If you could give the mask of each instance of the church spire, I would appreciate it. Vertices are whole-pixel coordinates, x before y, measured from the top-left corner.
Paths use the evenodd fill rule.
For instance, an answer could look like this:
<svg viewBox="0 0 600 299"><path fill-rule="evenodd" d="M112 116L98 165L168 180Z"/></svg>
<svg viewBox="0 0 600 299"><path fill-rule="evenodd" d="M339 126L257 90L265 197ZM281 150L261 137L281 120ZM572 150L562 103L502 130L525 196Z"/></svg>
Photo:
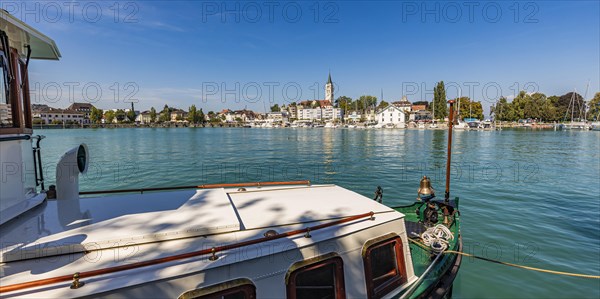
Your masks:
<svg viewBox="0 0 600 299"><path fill-rule="evenodd" d="M331 75L330 70L327 83L325 85L325 100L330 101L331 104L335 103L334 102L334 87L332 82Z"/></svg>

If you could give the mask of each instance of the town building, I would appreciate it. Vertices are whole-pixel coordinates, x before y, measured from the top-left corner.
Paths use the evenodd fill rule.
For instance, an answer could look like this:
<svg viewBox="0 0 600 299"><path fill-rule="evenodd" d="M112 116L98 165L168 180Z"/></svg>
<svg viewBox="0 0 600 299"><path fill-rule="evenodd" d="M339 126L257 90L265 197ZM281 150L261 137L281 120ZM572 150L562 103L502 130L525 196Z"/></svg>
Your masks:
<svg viewBox="0 0 600 299"><path fill-rule="evenodd" d="M13 126L12 119L12 109L10 104L2 103L0 103L0 127L11 127Z"/></svg>
<svg viewBox="0 0 600 299"><path fill-rule="evenodd" d="M345 117L347 123L348 122L360 122L362 118L362 113L361 115L360 111L351 111L347 113Z"/></svg>
<svg viewBox="0 0 600 299"><path fill-rule="evenodd" d="M148 110L142 112L137 115L135 121L138 123L145 124L152 123L151 114L152 113ZM156 118L158 118L158 114L157 113ZM155 120L156 122L156 119Z"/></svg>
<svg viewBox="0 0 600 299"><path fill-rule="evenodd" d="M398 128L404 128L406 124L406 113L404 107L399 107L395 105L389 105L380 111L376 113L376 118L378 125L386 125L391 124Z"/></svg>
<svg viewBox="0 0 600 299"><path fill-rule="evenodd" d="M187 112L181 109L174 109L170 114L170 121L173 122L187 122L187 118L188 114Z"/></svg>
<svg viewBox="0 0 600 299"><path fill-rule="evenodd" d="M81 103L75 102L68 107L67 110L70 110L79 112L83 113L84 117L83 124L87 124L91 123L90 116L91 112L94 107L92 104L88 103Z"/></svg>
<svg viewBox="0 0 600 299"><path fill-rule="evenodd" d="M240 120L245 123L254 121L256 117L255 118L255 113L251 110L244 109L242 110L238 110L233 112L233 120L236 121Z"/></svg>
<svg viewBox="0 0 600 299"><path fill-rule="evenodd" d="M401 100L396 102L393 102L392 105L398 108L399 108L407 114L410 113L410 112L412 108L412 103L408 101L407 97L405 96L403 96Z"/></svg>
<svg viewBox="0 0 600 299"><path fill-rule="evenodd" d="M52 108L46 105L32 105L32 115L34 120L43 124L79 124L90 123L85 121L85 113L69 109Z"/></svg>
<svg viewBox="0 0 600 299"><path fill-rule="evenodd" d="M286 109L288 112L290 120L291 119L298 119L298 108L296 104L295 103L293 104L287 105Z"/></svg>
<svg viewBox="0 0 600 299"><path fill-rule="evenodd" d="M344 115L344 110L333 106L334 100L334 88L330 73L325 88L325 100L321 100L303 101L297 104L294 108L291 104L288 108L288 112L292 106L295 113L290 113L290 117L300 120L321 121L331 121L342 120Z"/></svg>
<svg viewBox="0 0 600 299"><path fill-rule="evenodd" d="M426 111L427 109L427 105L423 104L424 105L414 105L414 103L411 107L411 111L422 111L420 110Z"/></svg>

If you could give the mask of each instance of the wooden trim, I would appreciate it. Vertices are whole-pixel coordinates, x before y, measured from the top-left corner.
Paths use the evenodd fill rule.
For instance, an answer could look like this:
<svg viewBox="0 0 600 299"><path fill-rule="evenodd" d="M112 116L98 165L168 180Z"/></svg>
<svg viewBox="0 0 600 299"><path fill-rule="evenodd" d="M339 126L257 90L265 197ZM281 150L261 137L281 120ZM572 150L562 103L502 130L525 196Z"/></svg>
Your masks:
<svg viewBox="0 0 600 299"><path fill-rule="evenodd" d="M287 299L296 299L296 284L295 280L297 275L303 272L313 270L333 264L335 268L334 281L335 295L335 299L345 299L346 297L343 263L342 258L337 253L334 252L323 255L294 263L287 272L285 278Z"/></svg>
<svg viewBox="0 0 600 299"><path fill-rule="evenodd" d="M310 185L310 181L306 180L304 181L297 181L275 182L260 182L238 183L209 184L201 185L184 186L166 187L141 188L137 189L106 190L100 191L84 191L78 193L81 195L102 194L119 193L141 192L139 193L154 191L178 190L185 189L205 189L224 188L247 187L257 187L274 186L297 185Z"/></svg>
<svg viewBox="0 0 600 299"><path fill-rule="evenodd" d="M10 86L11 90L10 95L10 100L12 111L11 110L13 121L13 127L19 128L23 129L23 111L21 106L22 104L19 98L19 85L20 79L17 75L18 72L17 69L19 67L18 60L19 54L17 50L13 48L10 49L11 55L11 59L10 63L13 71L13 79Z"/></svg>
<svg viewBox="0 0 600 299"><path fill-rule="evenodd" d="M229 295L240 292L240 291L246 293L246 298L251 299L256 299L256 287L250 279L245 278L241 278L205 287L203 287L185 292L177 298L182 299L211 298L215 297L219 298L224 296Z"/></svg>
<svg viewBox="0 0 600 299"><path fill-rule="evenodd" d="M5 134L32 134L32 120L28 78L28 71L20 66L24 64L20 58L18 51L14 48L10 48L10 56L11 60L6 62L11 65L14 73L14 77L9 87L10 89L8 102L11 106L12 127L6 127L0 128L0 135ZM24 82L23 91L23 101L20 100L20 96L21 90L20 85L22 81ZM3 51L5 58L6 56L5 50Z"/></svg>
<svg viewBox="0 0 600 299"><path fill-rule="evenodd" d="M24 128L16 127L9 127L7 128L0 128L0 135L17 134L31 134L31 131L25 130Z"/></svg>
<svg viewBox="0 0 600 299"><path fill-rule="evenodd" d="M33 128L32 123L32 114L30 96L29 89L28 70L25 63L22 59L18 59L20 68L21 78L19 78L20 82L20 86L22 83L22 89L19 89L19 92L23 92L23 103L24 107L23 111L24 117L24 128L29 128L29 129Z"/></svg>
<svg viewBox="0 0 600 299"><path fill-rule="evenodd" d="M391 233L368 241L363 248L363 260L364 266L366 287L368 296L369 299L374 299L381 298L393 290L407 282L407 274L402 240L396 233ZM374 249L389 245L393 245L396 257L396 269L399 275L394 275L381 284L376 289L373 276L371 269L371 253Z"/></svg>

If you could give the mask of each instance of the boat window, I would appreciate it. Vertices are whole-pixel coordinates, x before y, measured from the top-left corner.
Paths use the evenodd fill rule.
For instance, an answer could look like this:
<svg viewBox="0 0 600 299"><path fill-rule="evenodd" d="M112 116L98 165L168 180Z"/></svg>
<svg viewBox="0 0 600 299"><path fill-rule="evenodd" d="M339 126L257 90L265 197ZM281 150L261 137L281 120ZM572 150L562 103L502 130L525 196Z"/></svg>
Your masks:
<svg viewBox="0 0 600 299"><path fill-rule="evenodd" d="M324 298L339 299L345 299L345 292L343 270L343 262L341 258L333 253L329 255L296 263L291 268L286 277L287 291L287 298L294 299L314 299Z"/></svg>
<svg viewBox="0 0 600 299"><path fill-rule="evenodd" d="M238 279L236 280L230 281L194 290L186 292L179 297L179 299L256 299L256 289L253 283L247 279Z"/></svg>
<svg viewBox="0 0 600 299"><path fill-rule="evenodd" d="M1 71L0 80L0 127L13 127L12 112L12 107L10 103L9 90L8 62L3 52L0 52L0 73Z"/></svg>
<svg viewBox="0 0 600 299"><path fill-rule="evenodd" d="M376 240L370 244L365 244L366 248L363 252L363 257L368 298L380 298L403 284L407 281L402 243L401 239L396 235L379 240Z"/></svg>

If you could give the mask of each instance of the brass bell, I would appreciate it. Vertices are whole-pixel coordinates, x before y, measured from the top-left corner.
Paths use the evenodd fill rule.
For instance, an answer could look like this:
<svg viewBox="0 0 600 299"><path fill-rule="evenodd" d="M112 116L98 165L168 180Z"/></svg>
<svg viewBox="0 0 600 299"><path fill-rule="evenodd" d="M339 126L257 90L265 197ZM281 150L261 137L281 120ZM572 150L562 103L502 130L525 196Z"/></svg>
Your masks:
<svg viewBox="0 0 600 299"><path fill-rule="evenodd" d="M432 188L430 180L427 176L423 176L423 177L420 181L420 186L418 190L418 195L419 199L422 195L434 197L435 195L435 190Z"/></svg>

